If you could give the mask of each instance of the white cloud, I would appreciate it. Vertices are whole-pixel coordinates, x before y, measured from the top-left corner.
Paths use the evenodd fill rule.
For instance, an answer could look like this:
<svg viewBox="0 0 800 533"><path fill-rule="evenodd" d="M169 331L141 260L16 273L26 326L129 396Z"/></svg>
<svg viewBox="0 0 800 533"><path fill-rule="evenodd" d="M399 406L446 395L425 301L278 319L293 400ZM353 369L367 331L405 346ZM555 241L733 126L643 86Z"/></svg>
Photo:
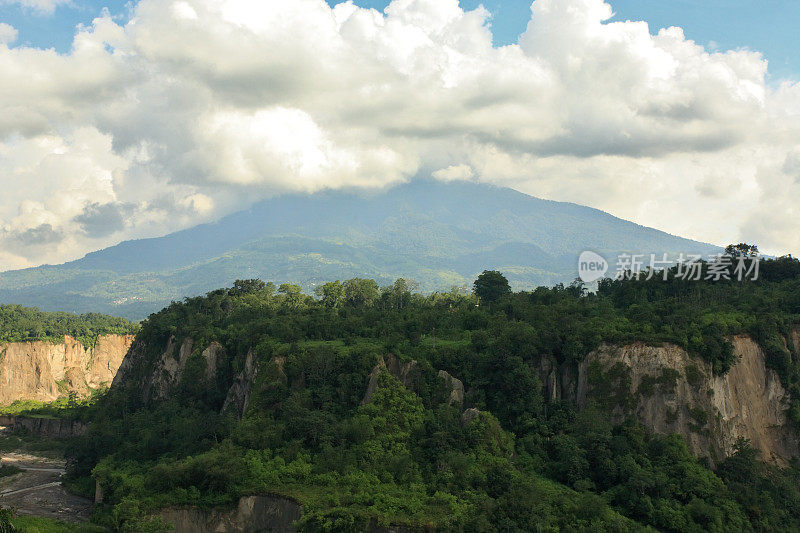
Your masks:
<svg viewBox="0 0 800 533"><path fill-rule="evenodd" d="M58 6L71 4L71 0L0 0L0 4L18 4L24 9L29 10L35 14L42 15L52 15Z"/></svg>
<svg viewBox="0 0 800 533"><path fill-rule="evenodd" d="M403 178L396 168L401 155L379 146L349 146L347 142L335 141L318 126L308 114L301 110L278 107L260 110L252 114L237 112L218 112L202 119L199 125L197 145L199 149L196 160L212 181L242 185L258 185L266 182L269 186L291 190L315 190L343 185L379 186Z"/></svg>
<svg viewBox="0 0 800 533"><path fill-rule="evenodd" d="M18 35L18 31L12 26L6 23L0 22L0 45L7 44L5 45L11 44L17 40Z"/></svg>
<svg viewBox="0 0 800 533"><path fill-rule="evenodd" d="M613 10L600 0L535 0L531 20L519 43L494 49L486 10L462 11L457 0L394 0L384 14L345 2L332 9L322 0L178 0L141 0L124 27L105 15L76 34L72 52L63 56L47 50L0 47L0 186L10 191L0 209L1 268L70 258L121 239L159 234L219 216L276 193L348 186L375 187L429 174L441 179L477 179L511 186L544 197L587 204L659 229L720 244L749 239L770 251L800 253L797 212L791 199L800 196L800 84L785 83L773 89L764 82L768 64L757 52L709 50L687 39L680 28L663 29L653 36L644 22L607 22Z"/></svg>
<svg viewBox="0 0 800 533"><path fill-rule="evenodd" d="M469 165L462 164L458 165L452 165L446 168L440 169L432 173L433 177L440 180L445 181L468 180L474 177L474 171Z"/></svg>

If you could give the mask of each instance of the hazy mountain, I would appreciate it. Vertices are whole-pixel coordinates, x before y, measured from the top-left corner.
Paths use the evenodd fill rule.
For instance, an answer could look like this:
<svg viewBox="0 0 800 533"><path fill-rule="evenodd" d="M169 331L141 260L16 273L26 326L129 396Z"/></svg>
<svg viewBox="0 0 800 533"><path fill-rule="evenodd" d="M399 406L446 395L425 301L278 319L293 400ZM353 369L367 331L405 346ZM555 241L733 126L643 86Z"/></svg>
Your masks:
<svg viewBox="0 0 800 533"><path fill-rule="evenodd" d="M625 221L598 210L574 204L538 199L507 188L461 182L416 181L377 193L328 191L310 195L288 195L268 200L217 221L157 238L127 241L62 265L49 265L0 274L0 302L34 305L46 310L99 311L138 319L174 300L231 284L233 280L256 277L277 282L297 282L310 291L318 282L355 277L371 277L385 284L401 276L419 281L422 291L446 290L455 285L468 285L483 269L501 269L517 289L573 280L577 274L577 255L588 248L612 260L621 251L643 253L683 252L714 253L720 249Z"/></svg>

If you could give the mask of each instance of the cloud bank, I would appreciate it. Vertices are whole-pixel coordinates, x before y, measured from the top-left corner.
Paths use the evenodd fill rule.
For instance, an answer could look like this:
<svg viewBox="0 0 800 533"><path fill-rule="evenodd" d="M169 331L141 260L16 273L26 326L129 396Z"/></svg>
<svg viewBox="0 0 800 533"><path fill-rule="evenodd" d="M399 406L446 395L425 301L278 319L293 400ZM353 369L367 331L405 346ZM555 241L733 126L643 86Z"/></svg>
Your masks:
<svg viewBox="0 0 800 533"><path fill-rule="evenodd" d="M284 192L344 187L379 187L423 176L479 180L513 187L541 197L578 202L676 234L720 244L746 239L774 252L800 254L800 207L800 84L767 85L767 61L753 51L712 52L685 38L681 28L663 29L653 36L645 22L611 22L612 7L601 0L534 0L530 21L517 44L493 48L489 13L481 8L464 12L456 0L394 0L383 13L343 3L331 8L322 0L141 0L124 26L106 16L77 31L70 54L13 46L16 30L0 24L0 185L5 193L0 208L0 269L68 260L124 239L163 234L241 209L257 199ZM38 0L30 5L54 6L59 2Z"/></svg>

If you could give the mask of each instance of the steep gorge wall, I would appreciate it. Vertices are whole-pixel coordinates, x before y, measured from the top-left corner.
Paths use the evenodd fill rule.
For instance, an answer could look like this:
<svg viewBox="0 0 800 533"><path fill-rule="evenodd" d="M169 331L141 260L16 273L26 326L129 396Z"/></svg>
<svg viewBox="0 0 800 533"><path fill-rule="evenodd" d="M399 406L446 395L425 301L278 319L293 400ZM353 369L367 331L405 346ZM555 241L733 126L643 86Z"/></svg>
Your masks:
<svg viewBox="0 0 800 533"><path fill-rule="evenodd" d="M732 454L737 440L741 437L749 440L752 446L761 451L764 460L784 465L792 458L800 455L800 444L796 433L788 427L785 413L789 398L776 373L765 366L765 355L759 346L747 336L736 336L731 340L738 362L723 376L713 376L710 364L689 355L686 351L675 345L651 346L639 343L623 346L605 346L590 355L578 366L574 392L577 405L581 409L594 400L601 408L609 410L618 422L631 413L649 430L656 433L677 433L684 437L693 453L717 462Z"/></svg>
<svg viewBox="0 0 800 533"><path fill-rule="evenodd" d="M42 418L0 415L0 428L6 428L14 431L19 430L23 430L32 435L49 438L66 438L81 435L85 432L87 427L85 423L76 420L53 418Z"/></svg>
<svg viewBox="0 0 800 533"><path fill-rule="evenodd" d="M595 402L618 422L633 414L650 432L682 434L692 452L716 464L732 453L739 436L748 439L765 460L784 465L800 454L797 434L787 424L785 412L789 398L776 373L765 366L765 352L747 335L731 338L737 362L725 376L715 376L709 364L670 344L655 346L638 343L621 346L603 346L577 365L555 365L546 358L535 360L547 397L571 402L582 409ZM127 386L145 401L166 397L185 375L187 364L193 361L200 364L200 378L211 384L216 378L225 353L220 343L200 345L189 338L178 340L173 337L153 351L139 341L131 348L114 380L114 386ZM244 496L234 508L205 510L191 507L161 510L157 516L175 525L175 531L292 531L303 510L298 503L280 496ZM222 410L232 409L239 417L245 411L259 372L268 372L269 378L286 382L283 357L274 357L268 362L259 362L252 349L247 352L239 372L215 384L226 387L227 393ZM389 354L380 359L365 383L365 402L376 388L378 375L384 368L408 387L419 370L415 361L401 361ZM441 370L438 374L446 386L448 403L462 404L469 385ZM788 340L800 353L800 328L796 328ZM481 413L476 409L467 407L462 418L462 423ZM402 528L376 528L370 531L398 531Z"/></svg>
<svg viewBox="0 0 800 533"><path fill-rule="evenodd" d="M63 344L39 341L22 343L8 343L0 345L0 405L6 405L18 400L53 401L63 394L73 391L81 395L87 395L89 390L111 383L133 340L131 335L108 335L98 337L94 347L87 349L75 339L65 335Z"/></svg>
<svg viewBox="0 0 800 533"><path fill-rule="evenodd" d="M157 354L153 357L148 355L150 347L140 340L134 342L121 362L113 379L112 386L130 389L144 402L165 398L180 381L183 375L190 357L197 351L194 340L188 336L179 343L172 335L163 347L156 347ZM204 378L210 385L216 378L218 361L223 353L223 348L218 342L212 342L199 353L204 360ZM252 362L252 356L247 359Z"/></svg>
<svg viewBox="0 0 800 533"><path fill-rule="evenodd" d="M715 463L730 455L739 437L747 438L753 447L761 451L764 460L784 465L794 457L800 457L800 445L796 432L788 426L785 412L790 398L776 373L766 367L764 351L750 337L739 335L731 339L738 362L723 376L715 376L709 363L694 357L678 346L670 344L655 346L638 343L620 346L607 345L590 354L578 365L555 365L545 357L536 362L544 393L550 400L565 400L582 409L593 402L619 422L631 414L651 432L664 434L677 433L684 437L693 453L708 458ZM113 383L134 388L144 401L165 397L180 380L191 354L201 355L206 378L210 382L216 374L218 360L225 350L215 341L206 346L196 346L190 337L179 342L171 338L150 362L144 356L145 346L140 343L134 345L120 367ZM229 382L224 410L231 406L240 417L246 409L259 364L250 349L241 371ZM391 355L380 360L376 369L384 367L404 383L410 367L403 370ZM800 354L800 327L796 327L788 340ZM375 369L366 386L365 402L374 388ZM470 384L456 380L462 392ZM273 361L280 372L283 361Z"/></svg>
<svg viewBox="0 0 800 533"><path fill-rule="evenodd" d="M556 365L546 358L529 358L539 371L546 395L552 399L564 399L584 408L595 402L618 422L632 414L650 431L663 434L677 433L683 436L694 453L717 463L732 453L738 437L747 438L766 460L783 465L800 454L797 435L787 424L785 412L789 398L776 373L766 367L764 351L746 335L731 338L737 362L725 376L715 376L709 364L675 345L667 344L656 346L640 343L618 346L603 346L577 365ZM235 374L222 363L226 360L224 348L219 344L172 337L148 348L140 340L131 348L114 380L115 386L129 387L145 400L168 397L184 377L224 388L227 393L221 410L232 410L240 415L246 410L251 393L264 386L264 376L287 383L283 357L259 360L252 349L239 352ZM164 509L155 514L175 526L176 532L275 531L293 531L303 511L300 503L280 496L248 495L229 508L203 509L192 507ZM364 381L365 403L377 387L377 378L384 369L411 389L420 370L416 361L401 360L390 354L384 354ZM444 382L448 404L464 404L469 385L443 370L436 374ZM465 404L461 422L467 424L481 412ZM800 328L796 328L786 341L800 352ZM398 527L371 527L367 531L406 531ZM305 382L295 378L289 386L303 388Z"/></svg>
<svg viewBox="0 0 800 533"><path fill-rule="evenodd" d="M297 531L296 523L301 519L302 506L294 500L278 496L264 495L254 495L241 497L238 503L234 508L201 509L194 507L163 509L154 516L173 526L174 533L292 533ZM421 530L400 526L382 526L373 522L364 528L365 533L408 533Z"/></svg>
<svg viewBox="0 0 800 533"><path fill-rule="evenodd" d="M215 509L205 510L194 507L165 509L156 515L167 523L173 525L175 533L225 533L290 532L297 531L293 523L300 519L302 507L295 501L280 497L270 496L245 496L240 499L237 506L232 509Z"/></svg>

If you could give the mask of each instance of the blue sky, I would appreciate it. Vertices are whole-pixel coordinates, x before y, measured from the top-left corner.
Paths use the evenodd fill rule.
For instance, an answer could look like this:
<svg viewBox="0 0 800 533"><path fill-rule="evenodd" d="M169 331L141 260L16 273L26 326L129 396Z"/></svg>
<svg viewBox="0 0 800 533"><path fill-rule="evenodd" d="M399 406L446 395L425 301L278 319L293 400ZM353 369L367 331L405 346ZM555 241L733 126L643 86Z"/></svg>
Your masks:
<svg viewBox="0 0 800 533"><path fill-rule="evenodd" d="M771 81L782 78L800 79L800 54L796 53L800 45L800 0L645 0L612 0L616 20L646 20L654 33L661 27L681 26L688 37L706 46L714 42L721 50L747 48L762 52L770 62ZM19 30L17 46L26 45L49 48L53 47L62 52L68 51L76 24L88 24L106 6L111 13L125 18L130 4L129 0L73 0L69 5L60 5L52 16L37 14L16 4L0 3L0 21L10 24ZM513 42L525 28L530 13L528 0L462 0L462 6L469 10L482 3L493 15L492 27L497 46ZM358 5L383 10L389 0L357 0ZM340 0L327 0L333 5Z"/></svg>

